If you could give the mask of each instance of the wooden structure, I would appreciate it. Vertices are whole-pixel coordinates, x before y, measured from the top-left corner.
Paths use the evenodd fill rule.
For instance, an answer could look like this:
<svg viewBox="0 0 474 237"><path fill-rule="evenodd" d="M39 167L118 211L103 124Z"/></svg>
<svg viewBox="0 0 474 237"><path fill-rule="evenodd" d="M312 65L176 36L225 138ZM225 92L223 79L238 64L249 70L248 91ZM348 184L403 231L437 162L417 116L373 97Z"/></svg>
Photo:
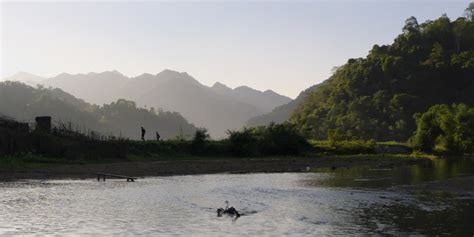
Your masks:
<svg viewBox="0 0 474 237"><path fill-rule="evenodd" d="M47 132L49 133L51 129L51 117L49 116L40 116L35 118L36 124L36 130L40 131Z"/></svg>
<svg viewBox="0 0 474 237"><path fill-rule="evenodd" d="M111 178L126 179L128 183L129 182L134 182L137 178L135 177L120 175L104 173L97 173L97 180L100 181L102 179L104 181L106 180L106 176Z"/></svg>

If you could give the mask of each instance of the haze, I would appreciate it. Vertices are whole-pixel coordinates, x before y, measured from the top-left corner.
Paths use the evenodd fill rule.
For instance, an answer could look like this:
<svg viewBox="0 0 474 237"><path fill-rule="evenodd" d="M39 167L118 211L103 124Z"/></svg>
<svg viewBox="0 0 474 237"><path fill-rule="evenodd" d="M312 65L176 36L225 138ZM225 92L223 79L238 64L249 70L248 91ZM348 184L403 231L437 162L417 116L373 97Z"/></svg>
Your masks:
<svg viewBox="0 0 474 237"><path fill-rule="evenodd" d="M187 72L202 83L209 86L218 81L232 87L244 85L261 90L271 89L279 93L294 98L303 90L328 78L333 67L344 64L348 58L365 56L373 44L388 44L398 35L405 19L413 15L421 22L438 17L444 13L455 19L469 1L392 1L381 4L376 1L344 1L246 2L194 2L190 3L152 2L134 3L130 2L40 3L23 3L1 2L1 78L23 71L46 77L55 76L63 72L72 73L102 72L109 70L117 70L130 77L137 76L145 72L155 74L165 69Z"/></svg>

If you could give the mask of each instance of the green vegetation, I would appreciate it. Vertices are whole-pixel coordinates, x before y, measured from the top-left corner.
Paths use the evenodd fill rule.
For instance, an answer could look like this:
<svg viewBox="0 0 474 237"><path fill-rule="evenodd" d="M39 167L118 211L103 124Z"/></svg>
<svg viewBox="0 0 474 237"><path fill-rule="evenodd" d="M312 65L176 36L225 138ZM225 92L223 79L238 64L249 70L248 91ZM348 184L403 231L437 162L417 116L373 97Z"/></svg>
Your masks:
<svg viewBox="0 0 474 237"><path fill-rule="evenodd" d="M213 157L258 157L281 156L290 156L301 155L307 152L311 152L312 148L304 138L289 124L282 124L278 125L272 124L266 127L250 128L246 128L240 131L228 131L229 138L220 140L210 140L206 130L202 129L197 130L191 141L181 139L156 142L129 142L129 152L141 156L157 157L161 156L182 157L190 156Z"/></svg>
<svg viewBox="0 0 474 237"><path fill-rule="evenodd" d="M311 140L310 143L317 151L325 153L336 154L368 154L375 153L376 144L374 140L366 141L359 140L343 141L335 141L331 140L325 141L321 141Z"/></svg>
<svg viewBox="0 0 474 237"><path fill-rule="evenodd" d="M241 131L228 131L229 136L228 141L231 153L240 156L260 156L283 155L298 155L309 149L309 145L304 137L302 137L292 125L287 123L283 124L274 124L272 123L268 126L263 126L255 128L245 128Z"/></svg>
<svg viewBox="0 0 474 237"><path fill-rule="evenodd" d="M287 124L283 125L274 125L239 131L232 131L229 138L217 141L210 141L206 129L197 129L192 140L180 138L172 140L158 141L132 141L111 136L105 138L92 131L86 135L70 130L65 126L55 127L49 132L38 130L31 131L21 123L6 119L0 119L0 157L23 157L29 154L40 157L50 157L54 159L61 159L68 162L73 162L121 161L131 161L158 159L164 156L178 157L188 156L239 157L285 155L299 155L310 148L305 139L297 133L293 127Z"/></svg>
<svg viewBox="0 0 474 237"><path fill-rule="evenodd" d="M432 107L426 112L422 114L416 114L417 128L416 132L412 139L413 146L417 149L426 152L432 152L435 150L439 152L456 154L471 153L474 151L474 108L468 106L464 104L454 105L450 106L446 105L436 105Z"/></svg>
<svg viewBox="0 0 474 237"><path fill-rule="evenodd" d="M397 37L391 45L375 45L366 58L351 59L344 65L338 68L326 82L315 89L295 111L290 120L301 133L310 138L321 140L350 140L407 141L416 129L414 114L424 112L433 105L444 104L462 103L474 107L474 22L472 18L473 4L466 11L467 18L462 17L452 21L445 15L435 20L419 24L414 16L407 19L402 34Z"/></svg>

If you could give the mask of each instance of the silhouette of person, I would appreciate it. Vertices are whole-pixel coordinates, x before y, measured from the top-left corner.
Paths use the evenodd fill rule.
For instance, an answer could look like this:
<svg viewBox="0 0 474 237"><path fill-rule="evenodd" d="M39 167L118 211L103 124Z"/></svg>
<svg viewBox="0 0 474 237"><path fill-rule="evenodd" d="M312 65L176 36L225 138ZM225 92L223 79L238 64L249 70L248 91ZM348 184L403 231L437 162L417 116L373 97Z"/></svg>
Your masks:
<svg viewBox="0 0 474 237"><path fill-rule="evenodd" d="M160 136L158 132L156 132L156 140L159 141L160 140Z"/></svg>
<svg viewBox="0 0 474 237"><path fill-rule="evenodd" d="M145 139L145 135L146 131L142 126L141 129L141 138L144 142Z"/></svg>

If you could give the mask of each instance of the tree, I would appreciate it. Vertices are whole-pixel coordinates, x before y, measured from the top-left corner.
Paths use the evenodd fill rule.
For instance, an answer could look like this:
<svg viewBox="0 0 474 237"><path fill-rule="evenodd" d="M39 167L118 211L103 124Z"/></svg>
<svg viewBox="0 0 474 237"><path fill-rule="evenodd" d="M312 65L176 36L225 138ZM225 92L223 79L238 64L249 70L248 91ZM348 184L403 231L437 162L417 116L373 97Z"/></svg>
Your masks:
<svg viewBox="0 0 474 237"><path fill-rule="evenodd" d="M430 152L436 149L437 151L457 154L470 153L474 151L474 109L464 104L454 104L450 106L444 104L432 106L429 110L422 114L418 114L416 117L417 123L417 129L412 139L412 143L415 149L426 152Z"/></svg>
<svg viewBox="0 0 474 237"><path fill-rule="evenodd" d="M404 35L405 34L414 33L419 32L419 25L417 19L413 16L412 16L405 20L405 24L403 28Z"/></svg>
<svg viewBox="0 0 474 237"><path fill-rule="evenodd" d="M430 55L428 59L421 64L426 65L432 67L438 68L442 67L446 65L445 55L444 50L441 44L437 42L437 43L434 44Z"/></svg>
<svg viewBox="0 0 474 237"><path fill-rule="evenodd" d="M474 22L474 2L471 2L467 8L465 9L464 14L468 20L472 22L473 20Z"/></svg>
<svg viewBox="0 0 474 237"><path fill-rule="evenodd" d="M207 131L207 129L201 128L196 130L191 144L191 153L195 155L202 155L204 152L206 148L206 145L207 141L210 137Z"/></svg>
<svg viewBox="0 0 474 237"><path fill-rule="evenodd" d="M338 68L324 84L308 94L304 101L293 111L290 121L301 133L313 139L328 139L329 135L334 136L334 131L338 131L337 135L349 139L397 141L405 141L411 137L417 127L417 121L412 117L416 113L423 113L436 104L463 104L474 107L474 22L462 18L452 21L445 15L433 21L428 21L420 25L414 16L407 19L402 33L389 45L379 46L375 45L365 58L350 59L346 64ZM444 146L450 146L455 138L445 137Z"/></svg>

